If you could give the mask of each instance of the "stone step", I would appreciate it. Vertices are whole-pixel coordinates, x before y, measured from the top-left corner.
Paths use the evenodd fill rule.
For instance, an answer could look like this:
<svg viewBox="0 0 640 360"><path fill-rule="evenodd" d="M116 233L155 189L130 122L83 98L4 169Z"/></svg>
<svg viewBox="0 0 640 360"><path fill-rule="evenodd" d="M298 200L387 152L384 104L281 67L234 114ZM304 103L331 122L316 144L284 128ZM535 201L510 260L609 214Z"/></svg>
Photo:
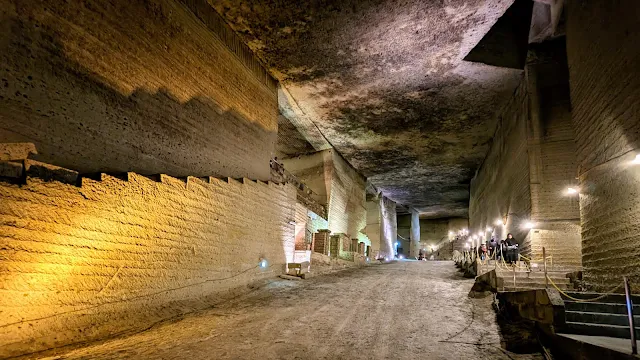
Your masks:
<svg viewBox="0 0 640 360"><path fill-rule="evenodd" d="M545 282L544 278L537 279L533 278L524 278L516 277L516 284L540 284L544 286ZM569 279L553 279L555 284L560 287L561 285L565 286L569 286L571 284ZM513 284L513 277L501 277L505 283ZM549 287L553 286L550 282Z"/></svg>
<svg viewBox="0 0 640 360"><path fill-rule="evenodd" d="M616 303L590 302L577 302L569 300L564 300L566 311L587 312L601 313L618 314L627 315L627 309L626 304ZM633 305L633 311L634 315L640 315L640 305Z"/></svg>
<svg viewBox="0 0 640 360"><path fill-rule="evenodd" d="M544 280L545 278L544 274L531 273L521 272L515 272L516 278L520 278L539 279ZM560 281L564 280L568 281L571 280L562 274L557 274L551 273L547 275L556 283L556 279ZM513 272L498 272L496 276L505 277L513 277Z"/></svg>
<svg viewBox="0 0 640 360"><path fill-rule="evenodd" d="M602 313L594 312L587 312L565 311L566 321L580 323L588 323L609 325L629 326L628 316L621 314ZM634 320L635 324L640 324L640 316L634 316Z"/></svg>
<svg viewBox="0 0 640 360"><path fill-rule="evenodd" d="M511 281L511 283L505 282L504 285L503 289L497 289L500 291L518 291L531 290L544 289L545 287L544 283L540 284L518 284L517 282L515 287ZM564 285L559 285L557 286L564 290L567 289L567 286L563 284Z"/></svg>
<svg viewBox="0 0 640 360"><path fill-rule="evenodd" d="M630 339L630 330L628 326L598 324L567 321L563 332L593 336L603 336ZM636 326L636 334L638 333L638 329Z"/></svg>
<svg viewBox="0 0 640 360"><path fill-rule="evenodd" d="M626 299L625 294L616 293L618 294L607 294L607 296L601 299L596 300L597 302L604 303L611 303L626 304ZM570 296L579 299L593 299L603 295L602 293L584 292L566 292ZM640 304L640 295L632 295L631 297L634 304ZM568 301L572 299L568 299L563 295L561 296Z"/></svg>

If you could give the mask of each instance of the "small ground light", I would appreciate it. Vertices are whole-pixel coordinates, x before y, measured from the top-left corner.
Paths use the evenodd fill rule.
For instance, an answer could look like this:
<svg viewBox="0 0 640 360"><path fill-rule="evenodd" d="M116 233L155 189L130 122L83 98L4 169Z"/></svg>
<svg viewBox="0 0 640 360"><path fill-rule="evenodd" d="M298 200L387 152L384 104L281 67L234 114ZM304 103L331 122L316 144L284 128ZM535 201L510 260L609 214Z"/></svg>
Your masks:
<svg viewBox="0 0 640 360"><path fill-rule="evenodd" d="M576 188L570 187L567 190L567 192L569 195L573 195L578 193L578 190Z"/></svg>
<svg viewBox="0 0 640 360"><path fill-rule="evenodd" d="M404 257L401 253L399 256L398 254L398 258L401 260L405 258Z"/></svg>
<svg viewBox="0 0 640 360"><path fill-rule="evenodd" d="M261 259L259 263L259 267L263 269L264 269L268 267L268 263L266 259Z"/></svg>

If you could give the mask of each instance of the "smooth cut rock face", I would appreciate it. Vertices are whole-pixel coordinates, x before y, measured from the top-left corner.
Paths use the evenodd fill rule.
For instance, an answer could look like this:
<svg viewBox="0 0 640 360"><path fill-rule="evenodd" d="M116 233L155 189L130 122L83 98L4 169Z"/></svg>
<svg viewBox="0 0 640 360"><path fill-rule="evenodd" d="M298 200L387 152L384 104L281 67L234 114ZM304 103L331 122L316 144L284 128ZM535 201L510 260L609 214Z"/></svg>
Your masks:
<svg viewBox="0 0 640 360"><path fill-rule="evenodd" d="M495 124L494 115L515 88L521 76L520 70L498 68L462 60L511 4L512 0L490 1L405 1L400 3L389 1L253 1L209 0L214 7L264 62L272 74L280 80L306 115L311 117L330 143L357 169L394 201L414 207L425 217L466 215L468 206L468 183L485 154Z"/></svg>

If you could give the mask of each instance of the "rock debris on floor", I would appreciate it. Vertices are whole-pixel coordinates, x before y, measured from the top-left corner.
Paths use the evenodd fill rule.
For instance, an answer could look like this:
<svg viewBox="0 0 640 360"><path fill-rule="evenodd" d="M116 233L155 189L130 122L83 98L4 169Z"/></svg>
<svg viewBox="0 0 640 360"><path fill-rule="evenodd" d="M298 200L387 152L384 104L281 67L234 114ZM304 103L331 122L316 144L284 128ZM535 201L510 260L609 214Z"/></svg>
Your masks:
<svg viewBox="0 0 640 360"><path fill-rule="evenodd" d="M145 332L96 344L48 357L47 359L337 359L541 359L541 354L517 354L506 351L492 305L492 297L471 300L467 295L474 281L459 276L452 262L427 262L405 261L343 271L302 281L277 280L265 287L214 308L157 326Z"/></svg>

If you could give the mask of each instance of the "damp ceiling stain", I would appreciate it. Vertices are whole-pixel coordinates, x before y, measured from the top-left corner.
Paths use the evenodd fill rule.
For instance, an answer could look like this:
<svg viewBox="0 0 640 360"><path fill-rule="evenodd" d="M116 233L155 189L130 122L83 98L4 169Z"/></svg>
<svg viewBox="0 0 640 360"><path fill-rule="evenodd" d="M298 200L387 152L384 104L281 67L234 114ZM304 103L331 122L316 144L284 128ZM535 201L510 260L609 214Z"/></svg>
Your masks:
<svg viewBox="0 0 640 360"><path fill-rule="evenodd" d="M453 0L362 1L208 0L243 39L289 92L304 112L312 115L312 119L331 144L359 171L392 200L417 209L425 217L466 216L468 211L469 182L485 155L496 123L495 115L515 89L523 71L494 67L462 60L513 2L508 0L463 1Z"/></svg>

